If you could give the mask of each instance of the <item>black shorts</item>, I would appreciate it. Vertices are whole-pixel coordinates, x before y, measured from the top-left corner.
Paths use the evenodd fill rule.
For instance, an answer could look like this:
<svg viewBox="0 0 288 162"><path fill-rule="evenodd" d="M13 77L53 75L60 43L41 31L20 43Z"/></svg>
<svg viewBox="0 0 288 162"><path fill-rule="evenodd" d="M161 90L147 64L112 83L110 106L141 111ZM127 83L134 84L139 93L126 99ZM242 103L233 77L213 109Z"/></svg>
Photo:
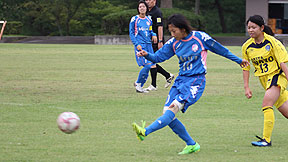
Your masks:
<svg viewBox="0 0 288 162"><path fill-rule="evenodd" d="M154 44L154 42L152 45L154 53L158 50L158 43Z"/></svg>

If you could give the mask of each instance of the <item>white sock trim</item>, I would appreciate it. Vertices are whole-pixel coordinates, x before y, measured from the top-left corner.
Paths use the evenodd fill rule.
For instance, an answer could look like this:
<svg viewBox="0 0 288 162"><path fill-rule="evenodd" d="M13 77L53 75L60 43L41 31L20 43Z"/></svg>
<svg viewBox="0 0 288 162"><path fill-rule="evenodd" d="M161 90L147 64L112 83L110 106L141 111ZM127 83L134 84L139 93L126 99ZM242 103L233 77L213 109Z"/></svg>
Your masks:
<svg viewBox="0 0 288 162"><path fill-rule="evenodd" d="M175 99L171 104L177 105L176 106L178 109L178 111L182 110L184 108L184 104L180 103L179 101ZM164 106L163 111L164 114L169 108L169 106Z"/></svg>
<svg viewBox="0 0 288 162"><path fill-rule="evenodd" d="M174 104L178 107L179 111L183 109L184 108L184 104L180 103L179 101L175 99L171 104Z"/></svg>

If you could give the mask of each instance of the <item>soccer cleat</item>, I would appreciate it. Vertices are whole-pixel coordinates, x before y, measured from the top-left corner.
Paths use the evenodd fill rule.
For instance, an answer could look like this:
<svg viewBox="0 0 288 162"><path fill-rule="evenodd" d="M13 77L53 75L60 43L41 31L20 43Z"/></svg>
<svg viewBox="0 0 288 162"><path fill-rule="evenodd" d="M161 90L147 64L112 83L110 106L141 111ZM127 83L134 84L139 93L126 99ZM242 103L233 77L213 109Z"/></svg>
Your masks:
<svg viewBox="0 0 288 162"><path fill-rule="evenodd" d="M157 91L157 88L152 85L150 85L150 86L144 89L144 90L149 91Z"/></svg>
<svg viewBox="0 0 288 162"><path fill-rule="evenodd" d="M145 127L146 122L144 121L142 121L142 127L136 124L135 122L133 123L132 124L133 129L136 133L137 138L141 141L143 141L146 136L145 135L146 130L144 129Z"/></svg>
<svg viewBox="0 0 288 162"><path fill-rule="evenodd" d="M134 86L136 90L136 92L141 93L147 93L150 92L144 89L143 88L142 86L141 88L141 83L136 83L135 81Z"/></svg>
<svg viewBox="0 0 288 162"><path fill-rule="evenodd" d="M261 139L258 141L254 141L250 143L254 146L263 147L271 146L272 144L271 140L269 144L265 139L264 139L256 135L256 138Z"/></svg>
<svg viewBox="0 0 288 162"><path fill-rule="evenodd" d="M183 155L184 154L189 154L195 152L199 152L200 150L200 146L196 141L196 144L194 145L186 145L186 146L182 151L177 154L179 154Z"/></svg>
<svg viewBox="0 0 288 162"><path fill-rule="evenodd" d="M143 87L138 86L134 87L136 88L136 92L141 93L148 93L150 92L144 89L143 88Z"/></svg>
<svg viewBox="0 0 288 162"><path fill-rule="evenodd" d="M174 78L174 75L170 73L170 77L167 79L166 80L165 88L168 88L169 86L172 82Z"/></svg>

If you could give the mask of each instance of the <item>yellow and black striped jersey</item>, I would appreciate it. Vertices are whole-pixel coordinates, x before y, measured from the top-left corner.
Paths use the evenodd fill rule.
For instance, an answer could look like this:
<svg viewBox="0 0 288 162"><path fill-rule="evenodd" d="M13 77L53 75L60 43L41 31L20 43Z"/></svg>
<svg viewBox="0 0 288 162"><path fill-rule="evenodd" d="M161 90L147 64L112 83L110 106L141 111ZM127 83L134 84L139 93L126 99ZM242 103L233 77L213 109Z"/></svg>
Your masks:
<svg viewBox="0 0 288 162"><path fill-rule="evenodd" d="M288 55L286 50L282 43L274 37L264 33L264 39L262 43L258 44L255 42L254 38L251 38L246 41L242 46L242 51L243 59L245 59L252 62L254 67L255 67L255 73L254 71L255 76L262 76L276 71L280 72L281 68L280 67L280 63L285 62L283 63L288 62ZM250 70L250 66L246 67L242 69L248 71Z"/></svg>

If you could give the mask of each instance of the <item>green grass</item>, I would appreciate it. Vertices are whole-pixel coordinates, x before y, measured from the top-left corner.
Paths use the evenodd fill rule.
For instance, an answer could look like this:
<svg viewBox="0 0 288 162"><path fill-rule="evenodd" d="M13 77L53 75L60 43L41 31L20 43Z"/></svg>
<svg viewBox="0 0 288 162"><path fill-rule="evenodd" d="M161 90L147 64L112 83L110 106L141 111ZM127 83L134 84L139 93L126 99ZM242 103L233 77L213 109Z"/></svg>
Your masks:
<svg viewBox="0 0 288 162"><path fill-rule="evenodd" d="M131 124L135 121L139 123L143 119L149 124L161 115L163 106L169 90L164 88L164 78L158 74L158 91L147 94L137 94L132 84L135 80L140 69L136 64L132 46L67 45L0 44L0 157L0 161L105 161L156 161L266 161L288 161L287 148L287 120L275 110L276 120L273 136L273 146L269 148L253 148L250 143L256 134L262 136L263 115L260 108L264 92L256 77L251 77L250 83L254 97L249 100L245 99L242 78L242 70L234 63L212 53L208 54L208 64L207 85L203 96L195 105L191 106L185 114L178 114L178 118L182 121L191 135L201 146L201 151L195 154L180 156L176 154L183 149L185 145L168 127L149 135L142 143L138 141L135 134L132 130ZM69 135L65 134L58 130L56 123L57 116L64 111L71 111L77 113L81 119L81 127L76 133ZM178 71L178 58L174 57L160 65L176 75ZM240 57L241 47L227 47ZM149 78L147 83L151 83Z"/></svg>

